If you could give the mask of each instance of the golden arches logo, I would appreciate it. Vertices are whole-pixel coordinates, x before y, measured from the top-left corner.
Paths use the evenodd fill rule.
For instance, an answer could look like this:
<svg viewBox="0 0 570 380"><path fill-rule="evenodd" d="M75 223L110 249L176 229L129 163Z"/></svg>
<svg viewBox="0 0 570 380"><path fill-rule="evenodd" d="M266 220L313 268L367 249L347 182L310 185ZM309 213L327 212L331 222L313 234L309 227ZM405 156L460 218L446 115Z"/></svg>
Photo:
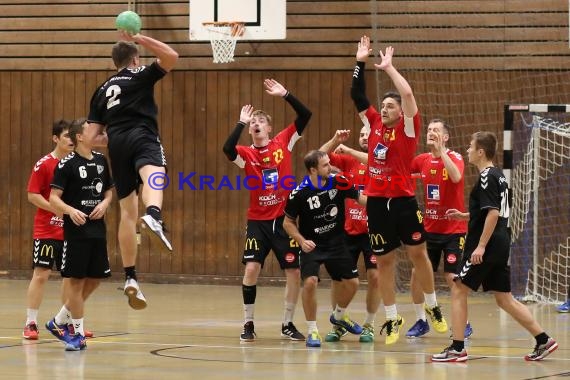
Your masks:
<svg viewBox="0 0 570 380"><path fill-rule="evenodd" d="M51 245L43 244L41 249L40 252L40 257L46 256L51 258L55 257L53 256L54 252L54 248L53 245Z"/></svg>
<svg viewBox="0 0 570 380"><path fill-rule="evenodd" d="M259 249L258 244L255 238L247 238L245 242L245 250L253 250L258 251Z"/></svg>

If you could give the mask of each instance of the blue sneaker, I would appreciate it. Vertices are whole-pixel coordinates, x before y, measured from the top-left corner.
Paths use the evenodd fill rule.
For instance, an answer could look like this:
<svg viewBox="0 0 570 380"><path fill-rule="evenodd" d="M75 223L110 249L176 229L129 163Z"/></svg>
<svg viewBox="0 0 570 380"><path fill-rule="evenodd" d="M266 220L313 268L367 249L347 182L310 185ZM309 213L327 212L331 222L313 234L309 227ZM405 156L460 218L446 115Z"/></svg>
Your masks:
<svg viewBox="0 0 570 380"><path fill-rule="evenodd" d="M428 322L421 319L420 319L416 321L416 322L408 331L406 334L406 337L411 338L417 338L422 336L426 334L430 331L430 328Z"/></svg>
<svg viewBox="0 0 570 380"><path fill-rule="evenodd" d="M55 322L55 318L47 322L45 326L48 331L58 339L65 343L67 343L70 341L71 337L69 334L68 328L67 324L59 325Z"/></svg>
<svg viewBox="0 0 570 380"><path fill-rule="evenodd" d="M340 319L335 319L334 314L333 312L330 317L330 322L334 325L338 326L343 327L349 332L356 335L360 335L362 332L362 327L357 323L353 321L349 318L347 314L346 314Z"/></svg>
<svg viewBox="0 0 570 380"><path fill-rule="evenodd" d="M77 351L86 349L86 340L84 336L78 333L70 337L69 341L66 343L65 348L66 351Z"/></svg>
<svg viewBox="0 0 570 380"><path fill-rule="evenodd" d="M312 331L314 332L310 333L306 341L306 346L309 347L321 347L321 337L318 332L319 331Z"/></svg>
<svg viewBox="0 0 570 380"><path fill-rule="evenodd" d="M556 308L557 312L562 313L569 313L570 311L570 300L567 300L566 302L560 305Z"/></svg>
<svg viewBox="0 0 570 380"><path fill-rule="evenodd" d="M473 331L472 327L469 322L467 322L464 333L464 335L466 339L470 337L473 333Z"/></svg>

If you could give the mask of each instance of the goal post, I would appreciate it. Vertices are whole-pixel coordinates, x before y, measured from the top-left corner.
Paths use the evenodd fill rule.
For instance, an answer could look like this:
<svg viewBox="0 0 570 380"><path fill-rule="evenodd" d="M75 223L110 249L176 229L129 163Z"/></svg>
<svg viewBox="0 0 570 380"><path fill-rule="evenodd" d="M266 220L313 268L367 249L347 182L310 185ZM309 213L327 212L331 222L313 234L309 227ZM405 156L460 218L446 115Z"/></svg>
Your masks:
<svg viewBox="0 0 570 380"><path fill-rule="evenodd" d="M512 191L512 201L510 225L512 231L511 272L513 294L523 299L549 303L556 303L566 300L570 273L570 165L570 105L536 104L514 104L504 106L504 159L505 173Z"/></svg>

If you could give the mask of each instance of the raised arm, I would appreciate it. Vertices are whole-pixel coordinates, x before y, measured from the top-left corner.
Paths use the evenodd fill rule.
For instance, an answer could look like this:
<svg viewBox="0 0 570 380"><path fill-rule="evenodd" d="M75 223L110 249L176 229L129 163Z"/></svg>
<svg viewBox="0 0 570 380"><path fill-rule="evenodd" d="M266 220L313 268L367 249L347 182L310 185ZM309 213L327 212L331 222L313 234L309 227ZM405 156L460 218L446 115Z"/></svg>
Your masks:
<svg viewBox="0 0 570 380"><path fill-rule="evenodd" d="M356 65L353 72L353 76L351 88L351 97L362 120L365 112L369 107L370 103L366 96L365 79L364 80L365 68L365 64L370 53L370 40L368 36L363 36L358 44L358 47L356 55Z"/></svg>
<svg viewBox="0 0 570 380"><path fill-rule="evenodd" d="M233 161L237 158L238 154L236 147L238 143L241 134L244 128L248 125L251 120L252 116L254 110L252 105L244 105L241 110L240 115L240 119L237 123L234 129L227 139L223 146L223 151L230 161Z"/></svg>
<svg viewBox="0 0 570 380"><path fill-rule="evenodd" d="M353 157L363 164L368 164L368 153L357 150L344 145L345 144L341 144L335 149L335 153L340 154L347 154Z"/></svg>
<svg viewBox="0 0 570 380"><path fill-rule="evenodd" d="M267 93L273 96L281 96L290 104L297 114L295 122L296 129L298 134L301 135L312 115L312 112L288 91L286 89L282 84L273 79L265 79L264 84Z"/></svg>
<svg viewBox="0 0 570 380"><path fill-rule="evenodd" d="M411 87L407 81L395 68L392 63L392 59L394 51L393 47L389 46L384 53L380 50L381 62L382 63L373 65L378 69L384 70L388 76L389 76L401 97L402 101L402 109L405 117L409 118L413 118L416 114L418 110L417 106Z"/></svg>
<svg viewBox="0 0 570 380"><path fill-rule="evenodd" d="M319 149L321 151L328 153L333 152L339 145L339 144L346 142L350 135L350 130L337 130L331 139L322 145Z"/></svg>
<svg viewBox="0 0 570 380"><path fill-rule="evenodd" d="M168 45L158 40L139 33L134 35L131 35L125 31L119 31L122 40L135 42L152 52L157 57L157 61L161 68L167 72L171 71L174 67L179 55L175 50Z"/></svg>

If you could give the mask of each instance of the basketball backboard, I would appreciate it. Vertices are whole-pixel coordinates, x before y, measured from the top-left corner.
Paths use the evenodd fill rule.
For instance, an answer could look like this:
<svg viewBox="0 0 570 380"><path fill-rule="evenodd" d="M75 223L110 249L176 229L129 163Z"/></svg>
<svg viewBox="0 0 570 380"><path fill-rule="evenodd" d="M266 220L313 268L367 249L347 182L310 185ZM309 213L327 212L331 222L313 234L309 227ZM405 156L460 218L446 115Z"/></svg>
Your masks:
<svg viewBox="0 0 570 380"><path fill-rule="evenodd" d="M210 36L209 31L201 24L204 22L240 21L245 23L245 34L237 39L242 40L265 40L286 39L286 0L190 0L190 28L189 32L190 40L199 41L210 41Z"/></svg>

